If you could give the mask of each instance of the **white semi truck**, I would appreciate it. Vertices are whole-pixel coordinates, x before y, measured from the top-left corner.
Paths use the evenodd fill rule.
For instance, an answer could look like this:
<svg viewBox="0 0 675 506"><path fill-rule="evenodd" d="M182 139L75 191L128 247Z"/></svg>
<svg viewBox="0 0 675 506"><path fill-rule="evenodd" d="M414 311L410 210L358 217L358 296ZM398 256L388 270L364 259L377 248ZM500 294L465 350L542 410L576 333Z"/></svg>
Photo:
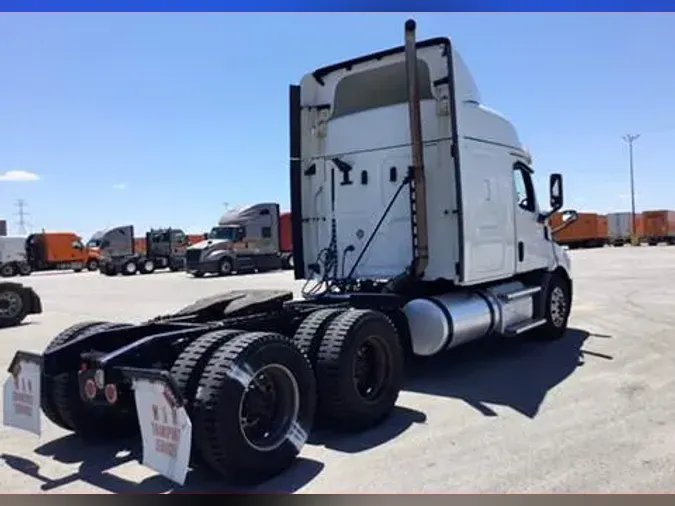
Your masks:
<svg viewBox="0 0 675 506"><path fill-rule="evenodd" d="M568 255L553 239L547 220L563 203L562 176L550 176L550 209L545 212L533 189L531 160L510 122L484 105L472 76L448 37L415 42L415 22L405 24L405 45L314 70L290 88L290 167L295 277L312 283L299 301L287 290L242 290L200 300L173 314L142 323L84 322L57 335L42 355L18 352L10 365L12 384L41 384L29 417L5 401L5 424L39 434L39 408L53 423L83 436L140 434L144 447L143 464L182 484L192 461L217 472L229 481L249 483L264 480L288 468L302 449L318 416L337 430L358 431L375 426L391 413L399 397L407 353L429 357L486 336L514 340L526 336L546 340L564 338L572 303L573 286Z"/></svg>

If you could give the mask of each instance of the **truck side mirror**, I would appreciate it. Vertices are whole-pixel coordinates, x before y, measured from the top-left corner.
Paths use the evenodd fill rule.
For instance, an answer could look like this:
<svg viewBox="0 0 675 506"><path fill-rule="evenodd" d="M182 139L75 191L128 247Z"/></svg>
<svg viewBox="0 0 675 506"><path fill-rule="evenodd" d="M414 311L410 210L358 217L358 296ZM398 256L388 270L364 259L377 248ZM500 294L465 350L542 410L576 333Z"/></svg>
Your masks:
<svg viewBox="0 0 675 506"><path fill-rule="evenodd" d="M563 186L562 175L558 173L550 174L549 188L550 198L550 206L552 212L559 210L563 205L564 200L563 197Z"/></svg>

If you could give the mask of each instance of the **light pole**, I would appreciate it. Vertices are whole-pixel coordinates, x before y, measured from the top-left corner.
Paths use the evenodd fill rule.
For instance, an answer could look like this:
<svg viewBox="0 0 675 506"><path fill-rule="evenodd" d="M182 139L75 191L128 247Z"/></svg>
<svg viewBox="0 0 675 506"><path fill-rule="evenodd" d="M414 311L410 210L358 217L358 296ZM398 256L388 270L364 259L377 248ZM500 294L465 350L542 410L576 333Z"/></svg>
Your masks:
<svg viewBox="0 0 675 506"><path fill-rule="evenodd" d="M640 134L630 134L623 136L623 140L628 143L629 149L630 180L631 208L631 242L634 246L637 240L636 233L635 197L634 184L634 168L633 145L636 140L640 138Z"/></svg>

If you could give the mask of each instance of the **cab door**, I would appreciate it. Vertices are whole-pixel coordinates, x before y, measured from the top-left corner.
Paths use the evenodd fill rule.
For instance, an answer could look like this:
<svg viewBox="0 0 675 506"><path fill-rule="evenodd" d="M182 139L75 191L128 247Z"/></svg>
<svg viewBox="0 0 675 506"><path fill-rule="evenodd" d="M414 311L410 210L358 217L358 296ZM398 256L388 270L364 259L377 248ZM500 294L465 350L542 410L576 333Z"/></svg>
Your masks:
<svg viewBox="0 0 675 506"><path fill-rule="evenodd" d="M548 267L552 260L553 242L549 227L544 220L540 219L541 214L536 197L532 175L533 171L523 161L517 160L513 165L513 193L515 201L515 243L516 247L515 262L515 273L523 273Z"/></svg>

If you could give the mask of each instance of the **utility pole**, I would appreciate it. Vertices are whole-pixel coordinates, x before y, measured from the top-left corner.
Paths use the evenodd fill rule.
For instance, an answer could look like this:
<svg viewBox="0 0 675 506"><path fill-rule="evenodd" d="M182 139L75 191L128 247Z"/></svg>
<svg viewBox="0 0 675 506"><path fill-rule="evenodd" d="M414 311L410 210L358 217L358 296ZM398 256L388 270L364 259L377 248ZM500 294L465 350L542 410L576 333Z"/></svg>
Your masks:
<svg viewBox="0 0 675 506"><path fill-rule="evenodd" d="M632 226L631 241L633 245L636 245L638 240L636 232L635 196L634 183L634 164L633 145L635 141L639 139L640 134L629 134L624 136L623 135L623 140L628 143L629 151L630 182L631 206L631 218Z"/></svg>
<svg viewBox="0 0 675 506"><path fill-rule="evenodd" d="M27 206L26 202L22 199L19 199L16 203L16 207L18 208L18 212L14 213L19 217L18 225L21 235L27 235L27 227L30 224L25 220L29 213L26 212L25 209Z"/></svg>

